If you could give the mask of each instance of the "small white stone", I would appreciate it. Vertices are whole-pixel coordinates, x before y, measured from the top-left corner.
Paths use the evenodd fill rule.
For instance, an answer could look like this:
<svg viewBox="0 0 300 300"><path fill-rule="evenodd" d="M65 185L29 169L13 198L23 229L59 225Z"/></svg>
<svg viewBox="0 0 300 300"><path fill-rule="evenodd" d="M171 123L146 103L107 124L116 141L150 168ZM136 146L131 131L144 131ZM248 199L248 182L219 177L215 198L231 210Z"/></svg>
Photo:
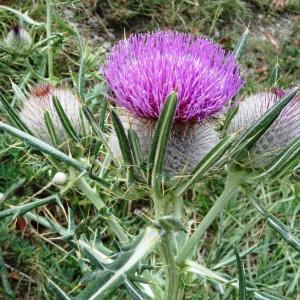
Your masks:
<svg viewBox="0 0 300 300"><path fill-rule="evenodd" d="M3 200L4 202L5 195L4 194L0 192L0 204Z"/></svg>
<svg viewBox="0 0 300 300"><path fill-rule="evenodd" d="M65 173L61 172L57 172L54 176L52 180L53 183L57 185L64 185L67 181L67 175Z"/></svg>

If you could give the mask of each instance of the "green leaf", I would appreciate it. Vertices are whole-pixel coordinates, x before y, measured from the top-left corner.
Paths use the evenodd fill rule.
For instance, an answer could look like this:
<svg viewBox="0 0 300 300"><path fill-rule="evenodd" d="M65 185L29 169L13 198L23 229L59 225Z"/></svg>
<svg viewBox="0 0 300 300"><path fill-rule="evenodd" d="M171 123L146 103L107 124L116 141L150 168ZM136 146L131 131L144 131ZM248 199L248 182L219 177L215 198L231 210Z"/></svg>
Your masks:
<svg viewBox="0 0 300 300"><path fill-rule="evenodd" d="M208 170L210 168L221 158L235 139L236 136L237 135L233 134L226 137L213 148L198 164L192 172L190 178L176 189L175 194L178 197L184 193L187 189L197 181L199 177L203 176Z"/></svg>
<svg viewBox="0 0 300 300"><path fill-rule="evenodd" d="M133 163L132 152L131 154L131 149L126 133L121 121L113 108L111 114L112 118L112 122L118 139L119 145L125 165L127 165L128 171L128 182L131 183L134 181Z"/></svg>
<svg viewBox="0 0 300 300"><path fill-rule="evenodd" d="M236 59L239 60L241 57L245 49L247 41L248 41L249 30L249 26L242 35L239 41L235 47L235 49L233 51L234 54Z"/></svg>
<svg viewBox="0 0 300 300"><path fill-rule="evenodd" d="M298 138L291 143L278 155L272 161L265 169L263 172L247 177L251 180L259 180L265 177L269 177L270 178L275 179L286 174L288 170L292 169L295 166L299 163L300 147L300 138Z"/></svg>
<svg viewBox="0 0 300 300"><path fill-rule="evenodd" d="M114 156L113 152L111 150L105 137L104 133L97 123L97 121L90 110L89 110L87 106L86 106L82 108L85 116L92 127L94 131L98 136L105 147L107 151L116 165L117 165L118 167L119 163Z"/></svg>
<svg viewBox="0 0 300 300"><path fill-rule="evenodd" d="M86 172L87 168L80 162L70 157L64 153L58 150L52 146L18 129L6 124L2 122L0 122L0 129L12 135L25 141L29 144L34 148L51 156L71 166L77 170L81 172Z"/></svg>
<svg viewBox="0 0 300 300"><path fill-rule="evenodd" d="M132 151L134 164L138 167L137 170L141 173L142 177L146 180L146 175L143 169L144 167L143 165L144 161L142 155L141 148L138 136L134 130L130 128L129 130L128 128L128 137L130 145Z"/></svg>
<svg viewBox="0 0 300 300"><path fill-rule="evenodd" d="M58 196L57 195L53 195L46 198L37 200L33 202L24 205L20 205L9 209L4 210L0 212L0 220L9 216L14 216L14 218L18 218L17 217L24 214L33 209L41 206L58 200Z"/></svg>
<svg viewBox="0 0 300 300"><path fill-rule="evenodd" d="M239 106L238 105L236 106L230 110L226 116L224 123L221 129L225 131L226 131L231 121L238 111L239 110Z"/></svg>
<svg viewBox="0 0 300 300"><path fill-rule="evenodd" d="M80 238L77 242L81 249L85 251L89 256L90 257L92 257L94 261L95 261L100 265L106 265L112 263L113 261L110 257L103 253L98 249L93 244L82 238Z"/></svg>
<svg viewBox="0 0 300 300"><path fill-rule="evenodd" d="M116 262L113 263L115 268L111 265L111 271L107 269L103 271L101 276L87 286L77 297L78 300L84 299L89 300L104 299L112 293L115 289L121 285L130 273L134 273L138 266L138 263L156 246L160 239L160 235L157 229L149 227L146 230L144 235L134 250L131 251L128 255L122 254L119 257Z"/></svg>
<svg viewBox="0 0 300 300"><path fill-rule="evenodd" d="M48 111L45 111L44 114L44 120L49 134L51 138L51 140L54 146L57 147L59 143L58 140L58 139L53 123L52 119Z"/></svg>
<svg viewBox="0 0 300 300"><path fill-rule="evenodd" d="M144 300L153 299L147 295L132 281L128 279L125 279L125 286L132 300Z"/></svg>
<svg viewBox="0 0 300 300"><path fill-rule="evenodd" d="M233 159L238 160L241 154L245 151L249 150L253 145L263 134L275 120L281 112L295 96L297 92L297 87L284 96L281 100L277 103L252 125L249 129L244 132L238 140L233 149L232 150L233 155L234 153Z"/></svg>
<svg viewBox="0 0 300 300"><path fill-rule="evenodd" d="M62 300L70 300L74 299L72 298L66 293L55 283L50 279L48 277L48 283L50 288L55 294L57 298L55 299Z"/></svg>
<svg viewBox="0 0 300 300"><path fill-rule="evenodd" d="M102 129L100 130L104 130L105 124L105 119L108 106L108 103L106 99L102 98L100 103L100 107L99 122L99 127Z"/></svg>
<svg viewBox="0 0 300 300"><path fill-rule="evenodd" d="M246 286L244 270L243 264L237 249L234 246L234 251L236 256L236 260L238 268L239 278L239 300L246 300Z"/></svg>
<svg viewBox="0 0 300 300"><path fill-rule="evenodd" d="M0 101L6 110L8 114L11 119L19 129L30 134L32 134L31 132L21 119L19 117L17 113L13 110L9 104L1 94L0 95Z"/></svg>
<svg viewBox="0 0 300 300"><path fill-rule="evenodd" d="M259 212L263 215L268 223L285 241L291 246L299 252L300 252L300 242L295 236L291 234L289 228L286 227L282 222L269 212L260 204L256 200L253 196L250 196L250 198L251 202L258 211Z"/></svg>
<svg viewBox="0 0 300 300"><path fill-rule="evenodd" d="M64 110L60 103L60 102L56 96L53 96L52 98L54 106L61 122L62 126L63 126L65 131L70 138L77 142L79 142L79 139L74 128L73 127Z"/></svg>
<svg viewBox="0 0 300 300"><path fill-rule="evenodd" d="M8 11L14 13L17 17L21 19L27 23L34 26L39 27L45 26L45 23L41 23L34 20L27 15L27 13L21 13L21 12L9 7L2 5L0 5L0 9Z"/></svg>
<svg viewBox="0 0 300 300"><path fill-rule="evenodd" d="M148 161L149 175L151 175L151 184L158 193L159 188L156 184L162 174L163 164L165 157L169 137L173 123L173 120L175 116L177 101L177 97L175 92L172 92L167 98L163 108L156 126L151 145Z"/></svg>
<svg viewBox="0 0 300 300"><path fill-rule="evenodd" d="M279 63L277 62L273 70L272 69L272 73L270 79L271 86L276 86L280 77L281 69Z"/></svg>

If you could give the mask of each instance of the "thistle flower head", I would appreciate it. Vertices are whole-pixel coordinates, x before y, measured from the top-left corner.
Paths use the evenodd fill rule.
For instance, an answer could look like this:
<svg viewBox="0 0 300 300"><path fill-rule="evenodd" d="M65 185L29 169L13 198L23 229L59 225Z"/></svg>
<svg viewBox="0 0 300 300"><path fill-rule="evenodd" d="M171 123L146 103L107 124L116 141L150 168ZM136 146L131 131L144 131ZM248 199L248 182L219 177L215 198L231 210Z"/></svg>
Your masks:
<svg viewBox="0 0 300 300"><path fill-rule="evenodd" d="M66 115L70 121L76 132L80 133L82 132L82 128L80 112L80 103L77 97L70 91L66 89L53 87L48 84L43 85L38 85L34 87L31 94L28 99L24 102L20 112L20 117L25 124L31 131L33 135L50 144L52 144L52 140L47 128L44 117L47 110L53 122L54 129L56 133L59 143L63 143L67 141L68 137L65 132L53 103L53 95L57 98L61 105Z"/></svg>
<svg viewBox="0 0 300 300"><path fill-rule="evenodd" d="M195 123L191 124L185 123L175 123L173 126L170 138L168 143L164 170L171 175L182 174L189 174L198 163L219 141L218 135L213 124L209 122L203 123ZM144 160L147 160L150 150L151 143L154 132L156 122L152 120L134 117L124 110L119 115L123 125L126 130L131 128L136 132L140 142L141 150ZM113 152L117 157L121 157L121 152L116 134L113 131L109 143Z"/></svg>
<svg viewBox="0 0 300 300"><path fill-rule="evenodd" d="M13 52L20 53L29 50L32 44L32 39L30 35L26 30L22 28L17 25L14 25L11 30L7 35L4 41L5 45Z"/></svg>
<svg viewBox="0 0 300 300"><path fill-rule="evenodd" d="M108 58L108 62L103 68L103 73L108 83L112 100L120 106L125 108L135 116L150 119L157 119L167 97L172 91L176 91L178 98L178 102L175 121L182 122L198 122L219 112L239 90L243 84L243 80L240 75L239 67L232 54L228 54L218 45L202 37L197 38L190 34L168 31L158 31L153 33L131 35L127 40L123 40L113 47Z"/></svg>
<svg viewBox="0 0 300 300"><path fill-rule="evenodd" d="M300 99L294 98L282 111L275 121L261 137L257 141L251 149L249 155L250 153L251 162L254 167L262 167L267 164L284 148L298 137L300 137ZM276 89L271 92L264 92L249 96L239 104L239 109L229 125L229 131L231 132L242 131L247 129L253 125L262 115L276 104L285 93L282 89Z"/></svg>

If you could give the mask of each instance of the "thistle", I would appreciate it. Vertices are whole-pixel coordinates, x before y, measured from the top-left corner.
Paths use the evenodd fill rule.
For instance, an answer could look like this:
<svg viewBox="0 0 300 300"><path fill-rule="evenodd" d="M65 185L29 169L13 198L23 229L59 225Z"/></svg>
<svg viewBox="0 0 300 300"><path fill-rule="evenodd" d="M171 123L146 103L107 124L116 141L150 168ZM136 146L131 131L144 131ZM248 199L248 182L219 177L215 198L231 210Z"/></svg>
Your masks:
<svg viewBox="0 0 300 300"><path fill-rule="evenodd" d="M52 120L53 127L57 136L58 142L60 144L64 143L69 139L65 132L58 115L53 102L53 97L56 97L60 103L67 117L70 121L75 130L79 134L83 132L80 111L81 108L79 100L71 91L61 88L56 88L48 84L43 85L38 85L33 88L31 94L28 99L24 102L20 112L20 117L25 124L33 134L36 137L50 144L54 144L45 122L45 114L47 111Z"/></svg>
<svg viewBox="0 0 300 300"><path fill-rule="evenodd" d="M11 30L7 35L4 41L5 44L8 49L12 52L16 53L20 53L28 51L31 47L32 43L32 39L29 33L24 29L17 25L14 25Z"/></svg>
<svg viewBox="0 0 300 300"><path fill-rule="evenodd" d="M196 166L200 159L204 157L219 141L218 135L212 122L207 122L205 123L195 123L191 124L183 123L174 123L166 154L165 169L169 174L188 173ZM123 125L126 130L130 128L136 132L141 144L141 151L144 158L148 157L155 127L156 121L147 119L134 117L126 112L122 111L119 115ZM114 153L117 157L121 157L121 153L119 147L117 138L115 134L112 134L109 144Z"/></svg>
<svg viewBox="0 0 300 300"><path fill-rule="evenodd" d="M218 45L202 37L197 38L192 35L169 31L158 31L153 33L133 35L114 46L102 71L107 81L110 92L111 101L128 111L121 116L126 127L132 127L137 130L145 154L148 154L148 146L152 131L158 118L167 97L172 91L176 91L178 102L171 138L168 147L166 168L178 172L185 166L189 170L217 143L218 139L213 125L207 120L223 111L224 107L236 94L243 84L239 68L232 54L228 54Z"/></svg>
<svg viewBox="0 0 300 300"><path fill-rule="evenodd" d="M278 117L265 133L261 136L250 150L249 155L251 164L255 167L262 167L270 163L273 158L290 143L300 136L300 102L298 98L294 98L283 110ZM228 128L230 132L242 132L248 128L278 101L284 96L285 92L280 89L276 89L270 92L264 92L249 96L239 104L239 109Z"/></svg>

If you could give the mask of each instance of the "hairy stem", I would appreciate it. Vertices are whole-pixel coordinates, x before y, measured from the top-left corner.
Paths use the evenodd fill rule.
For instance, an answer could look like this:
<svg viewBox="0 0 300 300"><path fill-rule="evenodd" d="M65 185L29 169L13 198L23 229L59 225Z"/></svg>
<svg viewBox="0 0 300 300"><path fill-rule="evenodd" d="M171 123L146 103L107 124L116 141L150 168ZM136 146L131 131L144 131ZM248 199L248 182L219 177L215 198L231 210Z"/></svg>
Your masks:
<svg viewBox="0 0 300 300"><path fill-rule="evenodd" d="M195 249L199 244L203 235L209 227L220 214L225 207L231 199L235 198L238 192L239 188L242 178L241 174L237 173L233 173L228 175L224 190L220 196L206 215L202 221L198 226L194 232L189 238L181 250L178 254L176 260L177 265L181 266L185 260L192 254L194 253Z"/></svg>

